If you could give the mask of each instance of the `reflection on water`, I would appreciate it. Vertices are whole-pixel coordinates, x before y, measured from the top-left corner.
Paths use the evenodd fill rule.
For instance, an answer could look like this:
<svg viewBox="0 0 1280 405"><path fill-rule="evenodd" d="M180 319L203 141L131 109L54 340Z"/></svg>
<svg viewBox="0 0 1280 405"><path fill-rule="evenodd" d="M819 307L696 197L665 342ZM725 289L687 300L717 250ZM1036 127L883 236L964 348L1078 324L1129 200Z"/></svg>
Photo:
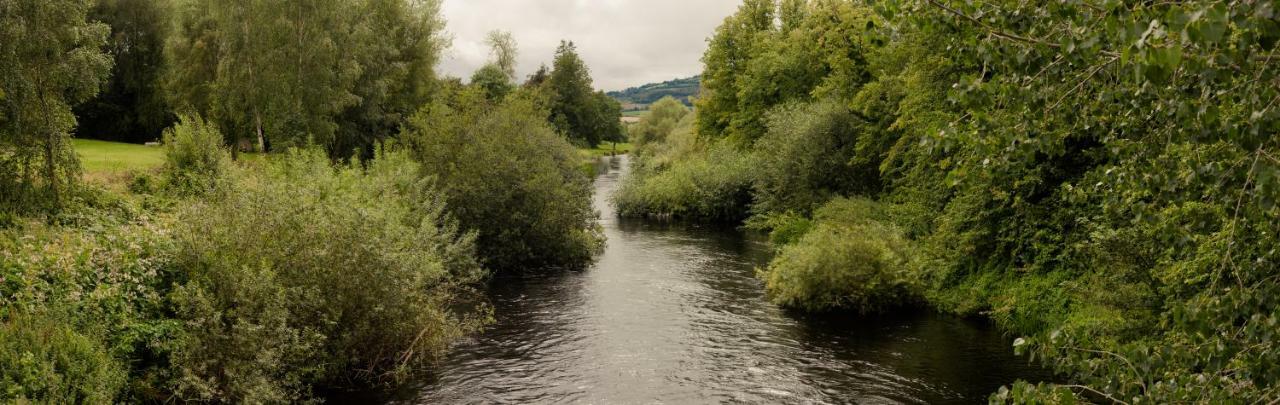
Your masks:
<svg viewBox="0 0 1280 405"><path fill-rule="evenodd" d="M483 333L455 346L435 378L412 387L398 402L412 403L575 402L598 403L814 402L845 403L851 402L966 403L981 402L995 389L1018 378L1044 379L1044 372L1011 355L1009 342L994 330L978 323L926 313L902 314L891 317L807 317L787 313L768 303L753 270L767 261L770 249L764 240L734 230L618 220L607 201L626 171L626 157L604 158L608 171L596 178L595 199L608 240L608 247L591 270L498 281L490 292L498 322Z"/></svg>

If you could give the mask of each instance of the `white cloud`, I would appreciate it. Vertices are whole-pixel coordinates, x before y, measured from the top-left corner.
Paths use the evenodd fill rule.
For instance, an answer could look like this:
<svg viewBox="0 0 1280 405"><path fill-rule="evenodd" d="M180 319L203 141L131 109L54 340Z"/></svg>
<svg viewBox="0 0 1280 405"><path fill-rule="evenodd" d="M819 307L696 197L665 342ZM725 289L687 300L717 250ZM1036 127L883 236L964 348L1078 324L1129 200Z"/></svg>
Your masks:
<svg viewBox="0 0 1280 405"><path fill-rule="evenodd" d="M484 39L488 32L495 29L510 31L518 42L520 54L517 72L521 80L544 63L550 66L554 52L561 39L574 41L579 53L591 70L596 89L614 90L698 74L702 68L700 58L706 46L706 40L720 23L737 8L739 0L444 0L443 13L447 21L447 30L453 37L453 47L447 50L440 68L443 74L466 78L490 59Z"/></svg>

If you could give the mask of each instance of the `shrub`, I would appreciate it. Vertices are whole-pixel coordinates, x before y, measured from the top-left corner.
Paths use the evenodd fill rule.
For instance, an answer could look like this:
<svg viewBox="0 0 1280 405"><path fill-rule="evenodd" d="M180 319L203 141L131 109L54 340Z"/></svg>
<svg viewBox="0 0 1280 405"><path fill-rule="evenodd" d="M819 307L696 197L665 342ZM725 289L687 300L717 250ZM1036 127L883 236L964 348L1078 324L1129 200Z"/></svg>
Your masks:
<svg viewBox="0 0 1280 405"><path fill-rule="evenodd" d="M182 399L257 402L285 402L307 397L310 384L401 379L427 367L442 354L450 342L475 329L487 318L486 312L453 312L450 307L469 285L484 276L474 257L474 236L461 235L445 215L442 196L418 176L418 167L400 153L388 153L362 170L360 163L333 168L322 152L313 150L276 157L259 172L240 174L235 187L181 210L175 234L182 253L175 261L189 280L173 294L176 311L188 331L172 360L179 375L177 390Z"/></svg>
<svg viewBox="0 0 1280 405"><path fill-rule="evenodd" d="M872 135L877 130L847 108L834 101L803 103L789 103L776 108L767 115L768 131L755 145L759 160L759 174L755 186L756 212L779 212L791 210L807 214L831 198L843 195L872 195L880 188L878 167L882 158L882 148Z"/></svg>
<svg viewBox="0 0 1280 405"><path fill-rule="evenodd" d="M544 114L525 99L517 97L496 106L489 106L481 102L462 100L454 107L438 103L426 107L412 118L404 136L416 161L421 162L423 175L436 178L445 196L446 206L464 228L478 232L478 250L485 265L497 271L507 271L561 266L578 267L587 264L602 246L603 239L591 201L590 179L582 174L578 152L547 125Z"/></svg>
<svg viewBox="0 0 1280 405"><path fill-rule="evenodd" d="M765 280L768 295L775 304L812 311L850 310L862 313L872 313L915 301L920 294L911 245L896 228L883 222L883 215L878 205L868 200L836 199L818 210L813 228L792 245L784 246L766 269L760 271L760 277Z"/></svg>
<svg viewBox="0 0 1280 405"><path fill-rule="evenodd" d="M0 231L0 319L17 319L10 322L11 338L36 329L48 345L33 353L74 360L84 356L97 364L111 363L129 367L131 383L126 392L123 385L83 382L83 389L91 389L93 398L119 399L128 402L156 400L150 393L161 391L168 386L165 359L180 328L171 318L165 298L175 280L171 267L173 244L158 221L146 217L122 218L105 209L93 218L82 208L78 225L48 226L38 222L21 223L17 229ZM81 379L74 368L55 367L41 377L61 381ZM10 359L0 359L0 371L11 367ZM62 402L55 397L47 398L53 402Z"/></svg>
<svg viewBox="0 0 1280 405"><path fill-rule="evenodd" d="M620 215L631 217L645 217L672 218L725 222L737 222L746 218L751 202L751 186L754 180L754 160L751 154L742 151L726 143L718 143L707 149L690 153L682 159L672 161L667 168L644 161L638 161L635 173L626 180L612 198Z"/></svg>
<svg viewBox="0 0 1280 405"><path fill-rule="evenodd" d="M0 401L22 403L30 402L47 403L112 403L125 382L125 371L98 342L75 331L66 322L47 315L11 314L7 320L0 321Z"/></svg>
<svg viewBox="0 0 1280 405"><path fill-rule="evenodd" d="M689 113L689 109L682 103L671 96L667 96L654 103L651 107L650 111L644 114L639 122L629 128L631 141L639 148L649 144L666 142L666 138Z"/></svg>
<svg viewBox="0 0 1280 405"><path fill-rule="evenodd" d="M198 116L182 116L175 126L164 131L165 166L164 170L171 187L181 192L198 193L205 192L215 188L229 166L229 154L223 146L223 136L215 126Z"/></svg>

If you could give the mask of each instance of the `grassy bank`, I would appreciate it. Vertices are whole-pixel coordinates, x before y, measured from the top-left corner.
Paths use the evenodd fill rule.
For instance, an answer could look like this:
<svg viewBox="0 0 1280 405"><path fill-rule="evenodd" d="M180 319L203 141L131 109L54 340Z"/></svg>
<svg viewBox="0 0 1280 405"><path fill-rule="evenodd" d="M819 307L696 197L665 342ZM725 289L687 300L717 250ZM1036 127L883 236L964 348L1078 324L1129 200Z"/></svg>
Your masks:
<svg viewBox="0 0 1280 405"><path fill-rule="evenodd" d="M131 171L157 169L164 163L163 148L134 144L84 139L74 139L73 144L79 158L86 179L93 180L109 180L123 177Z"/></svg>

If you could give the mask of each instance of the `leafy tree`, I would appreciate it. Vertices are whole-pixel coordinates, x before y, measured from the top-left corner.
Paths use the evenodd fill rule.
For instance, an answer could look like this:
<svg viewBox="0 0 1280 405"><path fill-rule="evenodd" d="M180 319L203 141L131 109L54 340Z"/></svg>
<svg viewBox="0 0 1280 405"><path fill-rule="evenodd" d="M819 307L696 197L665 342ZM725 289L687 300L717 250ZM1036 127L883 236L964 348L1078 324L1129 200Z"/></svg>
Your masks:
<svg viewBox="0 0 1280 405"><path fill-rule="evenodd" d="M163 90L162 74L168 63L164 54L164 42L170 34L171 9L168 1L140 0L100 0L90 13L90 19L108 24L111 28L107 49L114 59L111 77L100 95L74 108L79 122L77 134L82 137L140 143L159 139L162 130L173 122L174 116L166 102Z"/></svg>
<svg viewBox="0 0 1280 405"><path fill-rule="evenodd" d="M316 143L325 146L332 157L341 158L358 149L365 156L403 120L405 115L429 96L434 76L430 73L444 43L438 1L374 0L237 1L223 2L180 0L178 30L168 48L175 65L169 85L177 106L210 116L233 141L256 137L259 150Z"/></svg>
<svg viewBox="0 0 1280 405"><path fill-rule="evenodd" d="M77 183L79 172L78 160L68 138L76 123L72 107L94 96L106 80L112 65L110 57L102 51L110 29L106 24L88 22L90 3L79 0L2 0L0 4L0 92L4 97L0 101L0 178L0 211L22 210L43 207L56 211L62 206L64 194Z"/></svg>
<svg viewBox="0 0 1280 405"><path fill-rule="evenodd" d="M539 69L529 76L526 81L521 86L525 88L535 88L540 87L550 79L550 72L545 64L539 67Z"/></svg>
<svg viewBox="0 0 1280 405"><path fill-rule="evenodd" d="M697 132L710 136L726 134L730 128L733 112L739 105L737 83L751 57L751 52L761 37L773 29L776 7L775 0L745 0L734 15L727 17L709 41L708 48L702 59L705 67L701 79L703 89L696 104L699 111L697 122Z"/></svg>
<svg viewBox="0 0 1280 405"><path fill-rule="evenodd" d="M490 102L500 101L515 89L515 65L517 54L516 43L510 33L496 30L489 33L486 41L490 46L493 60L476 71L471 78L470 83L482 89Z"/></svg>
<svg viewBox="0 0 1280 405"><path fill-rule="evenodd" d="M556 129L567 136L572 141L593 147L600 143L601 134L593 131L602 126L598 121L592 105L594 101L592 83L588 68L578 55L574 43L562 41L556 52L552 71L547 82L552 95L551 122Z"/></svg>
<svg viewBox="0 0 1280 405"><path fill-rule="evenodd" d="M412 120L402 136L415 159L422 164L423 175L436 178L445 195L446 206L463 228L478 232L478 251L485 266L498 272L535 271L548 267L578 267L586 265L604 242L591 205L590 181L579 170L580 158L572 146L546 123L544 114L528 99L513 96L495 106L485 102L477 89L465 89L452 105L437 101L424 107Z"/></svg>
<svg viewBox="0 0 1280 405"><path fill-rule="evenodd" d="M445 23L440 15L440 1L365 0L356 4L358 18L351 22L351 33L349 42L342 51L352 54L361 74L353 84L352 92L360 101L342 111L336 119L338 127L335 139L325 146L332 158L349 157L354 150L361 159L371 159L378 145L397 134L401 126L416 109L440 91L434 70L442 52L449 42L443 31Z"/></svg>
<svg viewBox="0 0 1280 405"><path fill-rule="evenodd" d="M629 128L631 140L638 147L642 147L650 143L659 143L666 142L666 138L685 117L691 112L683 103L671 97L665 97L650 106L650 110L642 116L639 122Z"/></svg>
<svg viewBox="0 0 1280 405"><path fill-rule="evenodd" d="M516 41L510 32L495 30L488 33L486 39L486 43L490 46L492 54L494 58L493 63L512 81L516 80L516 65L518 57L518 50Z"/></svg>
<svg viewBox="0 0 1280 405"><path fill-rule="evenodd" d="M591 130L598 135L601 141L614 142L622 142L626 141L626 136L625 129L621 122L621 104L616 100L608 96L602 91L597 91L593 96L592 102L593 112L593 116L591 120L596 126Z"/></svg>

